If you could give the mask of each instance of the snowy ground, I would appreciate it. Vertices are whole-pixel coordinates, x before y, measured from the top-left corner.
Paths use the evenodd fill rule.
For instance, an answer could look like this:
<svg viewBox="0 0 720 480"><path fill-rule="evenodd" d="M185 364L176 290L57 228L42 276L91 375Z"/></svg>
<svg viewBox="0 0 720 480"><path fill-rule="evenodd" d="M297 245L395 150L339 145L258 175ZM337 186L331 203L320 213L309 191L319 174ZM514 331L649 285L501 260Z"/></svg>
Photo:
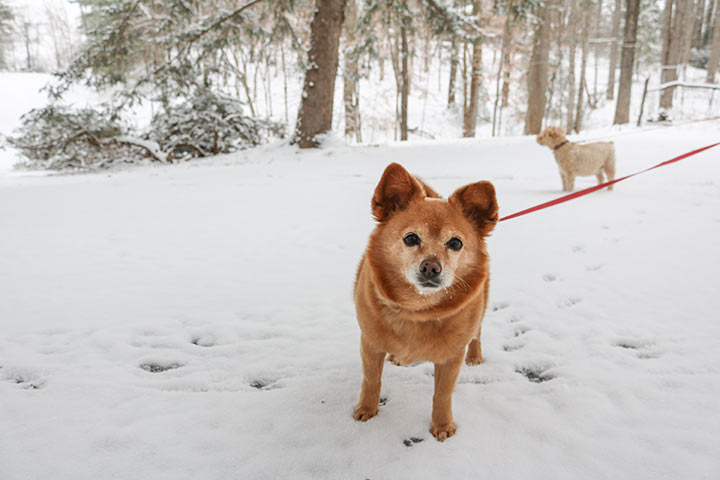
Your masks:
<svg viewBox="0 0 720 480"><path fill-rule="evenodd" d="M385 368L381 413L364 425L351 419L361 382L359 334L350 293L355 270L371 228L370 197L385 164L398 160L445 195L464 184L481 179L494 181L503 215L559 196L560 181L550 152L527 137L513 138L351 148L336 142L320 151L302 152L280 145L184 165L140 168L124 172L52 177L0 176L0 477L4 480L51 479L400 478L695 479L720 477L720 297L717 293L720 264L720 150L715 149L553 209L501 223L489 241L492 264L491 307L482 331L486 364L463 369L453 400L458 435L441 444L428 433L433 386L431 365ZM719 140L720 121L616 135L620 176Z"/></svg>

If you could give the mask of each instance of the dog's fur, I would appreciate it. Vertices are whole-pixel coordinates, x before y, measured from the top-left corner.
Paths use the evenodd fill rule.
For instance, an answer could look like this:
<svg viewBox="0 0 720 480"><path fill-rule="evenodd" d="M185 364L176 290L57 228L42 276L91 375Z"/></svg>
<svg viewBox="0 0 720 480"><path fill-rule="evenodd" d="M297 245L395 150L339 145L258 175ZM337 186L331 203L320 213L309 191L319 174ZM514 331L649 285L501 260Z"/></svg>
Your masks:
<svg viewBox="0 0 720 480"><path fill-rule="evenodd" d="M372 212L378 223L371 235L357 274L354 294L358 320L361 330L361 352L364 376L360 398L354 412L355 420L366 421L378 413L383 365L387 353L400 365L429 360L434 363L435 374L431 433L441 442L456 432L451 407L451 397L464 358L469 365L482 363L480 340L481 324L486 309L489 285L489 260L484 239L494 228L499 217L494 187L488 182L473 183L457 190L446 200L394 162L387 167L375 191L372 201ZM420 274L421 265L430 259L443 267L435 285L427 286ZM420 238L420 245L409 246L403 241L412 232ZM449 241L455 238L461 240L462 248L456 251L449 247Z"/></svg>
<svg viewBox="0 0 720 480"><path fill-rule="evenodd" d="M536 139L539 144L547 146L552 149L559 169L563 187L563 191L570 192L574 190L574 181L576 176L596 176L599 184L604 182L603 172L609 181L613 180L615 175L615 151L613 142L599 142L581 145L570 142L565 136L565 130L558 126L552 126L545 129ZM612 184L607 188L612 191Z"/></svg>

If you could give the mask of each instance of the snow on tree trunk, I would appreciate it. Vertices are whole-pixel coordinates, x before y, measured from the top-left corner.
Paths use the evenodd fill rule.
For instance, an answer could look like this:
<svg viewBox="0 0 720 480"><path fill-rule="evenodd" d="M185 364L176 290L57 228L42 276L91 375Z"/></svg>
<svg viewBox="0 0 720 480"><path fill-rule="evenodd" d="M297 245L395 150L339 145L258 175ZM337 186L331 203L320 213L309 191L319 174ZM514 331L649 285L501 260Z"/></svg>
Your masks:
<svg viewBox="0 0 720 480"><path fill-rule="evenodd" d="M295 142L302 148L309 148L318 146L317 136L332 129L333 100L335 81L338 63L338 48L340 35L344 18L344 13L346 0L317 0L315 13L311 26L311 46L308 56L308 66L306 72L295 137Z"/></svg>

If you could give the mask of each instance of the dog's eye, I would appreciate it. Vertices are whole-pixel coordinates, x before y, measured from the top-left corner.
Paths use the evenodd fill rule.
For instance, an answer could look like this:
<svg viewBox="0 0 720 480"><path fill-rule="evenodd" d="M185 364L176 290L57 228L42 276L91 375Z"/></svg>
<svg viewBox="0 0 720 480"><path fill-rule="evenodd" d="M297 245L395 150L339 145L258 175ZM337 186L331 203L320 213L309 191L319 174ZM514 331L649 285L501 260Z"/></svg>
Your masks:
<svg viewBox="0 0 720 480"><path fill-rule="evenodd" d="M405 245L410 247L420 245L421 242L419 237L415 234L414 233L410 233L403 238Z"/></svg>
<svg viewBox="0 0 720 480"><path fill-rule="evenodd" d="M457 251L458 251L463 247L463 243L462 242L459 238L455 237L452 237L445 245L452 250Z"/></svg>

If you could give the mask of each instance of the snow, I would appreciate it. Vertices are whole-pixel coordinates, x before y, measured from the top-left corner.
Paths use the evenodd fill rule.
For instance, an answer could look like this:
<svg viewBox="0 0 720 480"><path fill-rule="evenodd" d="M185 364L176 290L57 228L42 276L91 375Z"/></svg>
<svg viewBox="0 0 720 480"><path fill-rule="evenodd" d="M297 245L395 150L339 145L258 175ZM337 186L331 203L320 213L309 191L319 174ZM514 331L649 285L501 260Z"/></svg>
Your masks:
<svg viewBox="0 0 720 480"><path fill-rule="evenodd" d="M484 365L462 368L454 399L457 435L441 444L428 433L433 385L431 364L400 368L386 363L380 415L363 424L351 419L361 382L359 335L351 295L355 271L372 226L370 197L385 165L397 160L446 196L465 183L486 179L495 183L502 216L560 196L560 180L550 151L527 136L349 147L335 136L322 149L302 152L280 143L204 161L88 175L56 176L0 175L0 476L3 480L103 478L371 478L643 479L716 478L720 475L720 329L717 273L720 269L720 180L718 147L572 202L499 224L489 241L491 260L491 305L483 327ZM619 177L718 140L718 120L671 127L587 132L587 138L607 136L615 139ZM581 177L577 187L591 186L595 178Z"/></svg>

